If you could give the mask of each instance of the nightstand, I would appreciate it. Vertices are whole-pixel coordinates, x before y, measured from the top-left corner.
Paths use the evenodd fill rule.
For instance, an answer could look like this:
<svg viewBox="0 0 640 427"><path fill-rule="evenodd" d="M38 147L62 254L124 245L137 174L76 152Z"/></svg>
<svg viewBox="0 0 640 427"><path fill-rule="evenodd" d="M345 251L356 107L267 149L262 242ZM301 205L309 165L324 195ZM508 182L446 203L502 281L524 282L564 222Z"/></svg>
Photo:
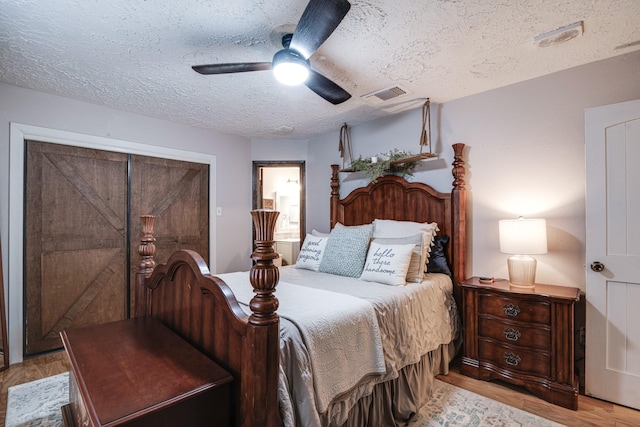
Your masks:
<svg viewBox="0 0 640 427"><path fill-rule="evenodd" d="M536 284L534 289L512 288L507 280L498 279L488 284L480 283L478 276L462 281L464 340L460 373L481 380L499 379L525 388L535 395L549 402L574 410L578 408L578 381L574 371L574 305L580 298L579 288Z"/></svg>

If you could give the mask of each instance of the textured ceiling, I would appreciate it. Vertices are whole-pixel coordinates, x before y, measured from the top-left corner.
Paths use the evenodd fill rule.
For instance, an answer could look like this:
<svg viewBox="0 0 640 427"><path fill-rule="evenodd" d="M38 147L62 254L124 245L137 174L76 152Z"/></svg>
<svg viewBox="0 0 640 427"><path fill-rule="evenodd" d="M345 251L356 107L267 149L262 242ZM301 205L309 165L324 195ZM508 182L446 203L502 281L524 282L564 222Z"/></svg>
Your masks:
<svg viewBox="0 0 640 427"><path fill-rule="evenodd" d="M276 82L270 71L204 76L193 72L191 65L221 62L270 61L277 49L281 33L293 30L306 5L307 0L244 0L222 1L198 0L60 0L1 0L0 5L0 80L11 84L218 131L260 139L302 139L336 130L345 122L352 126L380 117L419 107L427 97L439 103L640 49L640 0L351 0L352 7L340 26L311 58L311 67L333 80L354 96L346 102L335 107L304 86L288 87ZM584 21L584 34L560 45L543 48L535 47L533 37L578 21ZM399 85L409 93L377 105L361 96L395 85Z"/></svg>

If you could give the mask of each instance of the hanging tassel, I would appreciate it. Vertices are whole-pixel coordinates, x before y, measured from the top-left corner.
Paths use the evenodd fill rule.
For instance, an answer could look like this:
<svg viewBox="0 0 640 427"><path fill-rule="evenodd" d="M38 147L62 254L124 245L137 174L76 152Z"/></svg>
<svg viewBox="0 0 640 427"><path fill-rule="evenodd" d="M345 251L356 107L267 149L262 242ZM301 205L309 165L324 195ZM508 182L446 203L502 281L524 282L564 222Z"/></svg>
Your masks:
<svg viewBox="0 0 640 427"><path fill-rule="evenodd" d="M426 101L423 105L422 112L422 127L420 141L420 153L422 154L425 146L429 146L429 154L432 154L431 140L430 109L430 100L428 97Z"/></svg>
<svg viewBox="0 0 640 427"><path fill-rule="evenodd" d="M351 143L349 130L348 126L345 122L340 129L339 144L338 150L340 151L340 156L342 159L342 167L344 168L348 165L350 165L353 158L352 153ZM348 162L345 160L348 156Z"/></svg>

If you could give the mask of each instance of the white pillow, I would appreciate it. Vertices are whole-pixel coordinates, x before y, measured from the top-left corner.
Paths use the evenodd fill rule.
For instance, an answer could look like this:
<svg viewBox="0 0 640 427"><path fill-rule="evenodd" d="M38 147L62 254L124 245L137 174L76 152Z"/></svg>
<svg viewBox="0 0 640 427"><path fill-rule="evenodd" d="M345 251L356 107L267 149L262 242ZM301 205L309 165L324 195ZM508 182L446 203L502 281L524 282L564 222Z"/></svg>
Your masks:
<svg viewBox="0 0 640 427"><path fill-rule="evenodd" d="M423 251L423 233L419 233L412 236L397 238L385 238L379 237L373 239L373 242L385 245L400 245L413 244L414 246L412 250L410 261L405 281L418 283L422 281L427 260Z"/></svg>
<svg viewBox="0 0 640 427"><path fill-rule="evenodd" d="M395 238L411 236L422 232L424 236L423 243L423 248L425 267L429 257L434 237L439 229L436 222L428 223L421 223L409 221L386 220L376 219L373 221L374 227L374 232L373 237L393 237Z"/></svg>
<svg viewBox="0 0 640 427"><path fill-rule="evenodd" d="M406 277L415 244L391 245L383 245L374 241L370 245L362 274L360 280L371 281L396 286L406 284Z"/></svg>
<svg viewBox="0 0 640 427"><path fill-rule="evenodd" d="M339 222L338 222L334 225L334 229L346 228L351 229L364 228L368 228L372 227L373 224L366 224L350 226L345 225Z"/></svg>
<svg viewBox="0 0 640 427"><path fill-rule="evenodd" d="M320 265L328 239L327 237L314 236L310 234L307 234L302 247L300 250L295 266L297 268L307 269L317 271Z"/></svg>
<svg viewBox="0 0 640 427"><path fill-rule="evenodd" d="M438 230L437 223L434 222L430 223L420 223L409 221L386 220L376 219L373 221L374 229L373 237L406 237L414 235L421 232L427 233L431 236L435 235Z"/></svg>
<svg viewBox="0 0 640 427"><path fill-rule="evenodd" d="M313 228L312 233L311 231L312 236L321 237L328 237L329 235L329 233L326 233L318 231L314 229Z"/></svg>

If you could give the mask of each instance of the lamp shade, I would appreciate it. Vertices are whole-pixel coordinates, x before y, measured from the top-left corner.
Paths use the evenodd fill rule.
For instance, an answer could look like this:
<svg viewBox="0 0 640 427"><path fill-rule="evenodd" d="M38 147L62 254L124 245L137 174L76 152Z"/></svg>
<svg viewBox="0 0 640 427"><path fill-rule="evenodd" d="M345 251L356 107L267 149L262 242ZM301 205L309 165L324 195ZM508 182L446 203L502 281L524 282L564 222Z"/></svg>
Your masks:
<svg viewBox="0 0 640 427"><path fill-rule="evenodd" d="M499 220L499 232L500 250L502 253L526 255L542 254L547 253L547 244L546 219L526 219L522 218L517 219Z"/></svg>

